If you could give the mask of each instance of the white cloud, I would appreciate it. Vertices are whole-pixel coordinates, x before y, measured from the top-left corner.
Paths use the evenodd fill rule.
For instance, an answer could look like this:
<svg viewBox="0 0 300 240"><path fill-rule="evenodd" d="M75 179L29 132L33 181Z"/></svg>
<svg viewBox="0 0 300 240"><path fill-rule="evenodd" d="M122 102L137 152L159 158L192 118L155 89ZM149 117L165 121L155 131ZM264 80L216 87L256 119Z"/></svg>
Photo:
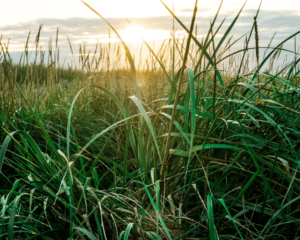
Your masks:
<svg viewBox="0 0 300 240"><path fill-rule="evenodd" d="M33 0L15 0L5 1L1 0L0 11L0 26L11 25L22 23L40 18L64 19L72 17L93 18L98 17L79 0L53 0L49 1ZM99 13L105 17L138 17L161 16L168 16L169 14L160 2L159 0L86 0L86 2L96 9ZM285 0L283 5L282 0L264 0L261 9L271 11L282 11L300 9L300 0ZM195 2L194 0L163 0L171 9L174 1L175 13L182 14L190 16L190 11L181 12L182 9L188 9L192 10ZM199 1L198 6L199 11L207 17L209 13L213 16L217 9L221 1L222 0L212 0L208 1ZM245 1L239 0L224 0L221 12L223 14L237 12L242 6ZM248 0L245 9L257 9L261 0Z"/></svg>

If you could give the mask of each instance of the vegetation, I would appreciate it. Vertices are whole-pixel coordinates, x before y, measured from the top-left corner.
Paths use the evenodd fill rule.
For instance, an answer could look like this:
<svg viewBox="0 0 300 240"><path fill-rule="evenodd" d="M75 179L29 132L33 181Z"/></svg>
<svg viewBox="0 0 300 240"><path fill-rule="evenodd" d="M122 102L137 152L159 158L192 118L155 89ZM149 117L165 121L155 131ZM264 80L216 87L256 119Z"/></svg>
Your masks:
<svg viewBox="0 0 300 240"><path fill-rule="evenodd" d="M217 43L215 38L221 26L215 26L219 10L212 21L209 31L203 39L199 40L193 30L197 7L196 1L192 22L188 30L169 8L170 13L190 36L182 40L173 38L163 43L157 54L147 45L152 56L145 68L137 70L132 56L125 42L111 46L100 46L93 56L80 45L79 65L67 69L59 66L57 40L55 49L49 46L48 63L44 62L46 53L38 50L40 31L36 39L36 51L34 63L29 61L28 40L24 54L17 65L12 64L7 45L0 41L0 118L1 122L0 137L1 146L0 151L0 194L0 239L225 239L298 239L300 226L299 218L300 188L299 162L300 156L300 97L297 51L295 61L275 71L272 67L275 59L284 49L282 45L300 32L293 34L277 46L264 48L259 46L258 29L255 17L252 29L245 37L245 47L237 52L227 54L232 45L227 39L242 9ZM253 71L248 68L251 51L249 45L251 37L255 38L255 56L257 65ZM228 72L220 66L228 59L240 59L235 72ZM266 56L259 62L260 49L267 49ZM108 48L116 49L114 58Z"/></svg>

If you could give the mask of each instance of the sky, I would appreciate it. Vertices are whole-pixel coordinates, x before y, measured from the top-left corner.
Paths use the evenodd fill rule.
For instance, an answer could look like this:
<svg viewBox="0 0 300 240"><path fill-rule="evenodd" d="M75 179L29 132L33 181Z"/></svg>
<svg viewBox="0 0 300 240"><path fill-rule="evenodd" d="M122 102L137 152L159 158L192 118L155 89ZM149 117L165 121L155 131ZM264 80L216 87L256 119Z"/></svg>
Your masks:
<svg viewBox="0 0 300 240"><path fill-rule="evenodd" d="M79 0L53 0L49 1L31 0L11 0L9 1L1 0L0 16L0 26L13 25L39 19L66 19L74 17L85 18L92 18L97 17ZM114 17L116 18L129 17L165 16L169 14L162 5L159 0L86 0L87 3L101 13L105 17L109 18ZM300 12L300 1L296 0L263 0L261 8L262 10L273 11L280 15L280 12L291 11L298 9ZM219 0L209 0L211 1L198 0L198 6L200 14L206 13L207 14L213 14L221 1ZM171 7L173 1L175 10L177 13L183 10L188 10L192 9L195 3L195 0L163 0L167 5ZM231 13L240 9L244 2L243 0L224 0L222 9L222 13ZM260 3L260 0L249 0L246 4L245 10L253 9L257 9ZM187 11L185 15L189 14L190 11Z"/></svg>
<svg viewBox="0 0 300 240"><path fill-rule="evenodd" d="M43 26L40 40L46 50L49 38L55 39L56 31L59 27L59 38L60 48L64 57L68 57L68 46L67 35L74 45L85 43L92 45L98 41L106 43L109 26L79 0L53 0L49 1L33 0L0 0L0 36L2 36L2 42L6 42L10 39L9 50L13 58L17 59L24 47L28 34L31 30L31 46L34 47L34 39L41 23ZM86 2L110 22L127 42L133 42L143 38L147 41L160 40L168 37L172 27L172 18L159 0L86 0ZM260 43L266 46L276 31L272 46L274 46L292 34L300 30L300 0L263 0L257 21L260 34ZM196 23L200 37L206 34L210 21L214 16L222 0L199 0ZM235 39L250 31L254 17L261 0L248 0L239 19L235 25L230 35ZM220 34L223 34L245 2L241 0L224 0L218 19L217 24L227 17ZM171 9L174 4L174 13L189 27L195 0L163 0ZM285 47L294 49L294 42L290 41ZM177 23L176 28L179 34L184 32ZM110 41L118 40L112 35ZM127 23L126 18L130 20L131 24ZM242 41L238 46L244 45Z"/></svg>

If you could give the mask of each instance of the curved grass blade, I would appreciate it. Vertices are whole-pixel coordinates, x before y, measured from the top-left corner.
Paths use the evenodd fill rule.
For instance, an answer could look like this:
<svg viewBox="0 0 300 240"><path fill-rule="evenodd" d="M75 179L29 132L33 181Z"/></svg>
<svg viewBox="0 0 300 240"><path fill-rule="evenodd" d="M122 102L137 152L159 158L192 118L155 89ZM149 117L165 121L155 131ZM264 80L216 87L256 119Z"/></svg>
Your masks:
<svg viewBox="0 0 300 240"><path fill-rule="evenodd" d="M151 232L146 232L146 235L152 240L162 240L162 239L157 233Z"/></svg>
<svg viewBox="0 0 300 240"><path fill-rule="evenodd" d="M290 206L293 203L299 200L300 198L300 196L297 197L288 202L283 206L281 207L283 208L279 209L278 210L267 223L261 232L261 235L263 235L265 231L271 227L272 226L270 226L272 222L276 219L278 214L283 214L281 213L286 207Z"/></svg>
<svg viewBox="0 0 300 240"><path fill-rule="evenodd" d="M212 57L210 58L214 59L213 58L217 53L223 43L228 35L232 29L234 25L238 19L243 9L247 2L247 0L246 0L244 4L234 19L230 25L227 29L226 31L219 42L219 43L215 49L215 50Z"/></svg>
<svg viewBox="0 0 300 240"><path fill-rule="evenodd" d="M258 89L254 87L254 86L247 83L241 82L236 84L236 85L240 85L245 87L251 90L253 93L258 94ZM262 93L260 93L260 96L264 99L268 99L268 97Z"/></svg>
<svg viewBox="0 0 300 240"><path fill-rule="evenodd" d="M80 231L82 233L87 236L90 240L98 240L97 236L96 238L95 235L86 229L81 227L75 227L72 229Z"/></svg>
<svg viewBox="0 0 300 240"><path fill-rule="evenodd" d="M17 134L22 136L27 143L31 146L38 157L38 160L34 162L41 168L41 170L45 171L51 174L53 173L53 171L50 166L45 160L45 158L41 150L37 144L28 133L19 130L14 132L13 132L6 136L1 147L0 152L0 170L1 172L1 167L3 163L5 156L6 150L12 138L18 146L22 147L23 150L27 152L25 153L30 156L31 156L32 161L33 160L37 159L34 157L16 141L13 137L13 136Z"/></svg>
<svg viewBox="0 0 300 240"><path fill-rule="evenodd" d="M188 37L186 45L186 47L182 64L182 69L180 72L180 77L176 94L174 102L174 107L172 112L171 121L169 125L168 131L168 135L166 141L164 154L162 162L162 165L160 173L160 178L162 186L161 189L163 190L164 189L163 182L165 175L166 168L168 164L169 158L169 150L171 139L171 134L173 130L173 123L175 119L176 112L176 108L178 104L180 93L181 86L183 81L183 77L184 75L183 73L186 66L187 61L189 53L192 35L196 17L198 0L196 0L194 5L193 14L192 18Z"/></svg>
<svg viewBox="0 0 300 240"><path fill-rule="evenodd" d="M81 150L77 155L81 155L93 142L105 133L109 131L117 126L122 123L127 122L127 121L136 117L141 116L141 114L137 114L135 115L134 115L119 121L113 124L98 134L95 135Z"/></svg>
<svg viewBox="0 0 300 240"><path fill-rule="evenodd" d="M11 139L12 138L8 135L9 136L6 136L1 146L0 153L0 173L2 168L2 167L5 157L6 152Z"/></svg>
<svg viewBox="0 0 300 240"><path fill-rule="evenodd" d="M213 120L213 115L209 113L205 112L201 112L197 110L195 112L197 117L200 117L206 120ZM173 109L174 107L174 105L166 105L161 108L163 109ZM185 106L177 105L177 110L186 111ZM187 110L191 111L191 109L189 109Z"/></svg>
<svg viewBox="0 0 300 240"><path fill-rule="evenodd" d="M143 38L143 41L148 48L149 50L153 55L158 62L161 67L162 68L164 72L167 77L167 79L173 89L177 88L176 87L174 83L173 83L171 78L169 76L166 69L162 63L154 52L146 41Z"/></svg>
<svg viewBox="0 0 300 240"><path fill-rule="evenodd" d="M94 85L92 85L92 86L101 90L110 98L112 99L117 106L121 112L124 118L128 118L129 115L128 115L126 110L118 98L112 93L108 90L100 86ZM130 121L127 121L128 125L128 130L130 133L129 138L132 149L136 152L136 145L135 138L133 136L133 132L132 128L130 124Z"/></svg>
<svg viewBox="0 0 300 240"><path fill-rule="evenodd" d="M8 203L11 197L12 197L15 190L19 184L21 180L22 179L19 179L15 181L8 195L5 200L4 196L2 197L1 202L2 207L0 219L1 221L0 231L0 235L2 235L3 231L3 227L5 223L5 214L8 208L9 208L9 204Z"/></svg>
<svg viewBox="0 0 300 240"><path fill-rule="evenodd" d="M153 126L149 117L140 101L136 96L131 96L133 97L130 97L137 106L141 113L140 116L141 114L144 118L148 126L154 141L156 147L160 162L162 161L162 160L161 156L160 151L156 137Z"/></svg>
<svg viewBox="0 0 300 240"><path fill-rule="evenodd" d="M291 66L290 70L288 72L286 79L289 80L291 79L291 76L294 70L296 71L297 70L296 67L300 61L300 58L294 62L293 66ZM295 77L299 74L299 70L294 76Z"/></svg>
<svg viewBox="0 0 300 240"><path fill-rule="evenodd" d="M99 89L105 93L108 97L112 99L117 106L121 112L124 118L127 118L128 116L128 115L125 108L124 107L119 99L112 93L108 90L100 86L95 85L91 85L91 86Z"/></svg>
<svg viewBox="0 0 300 240"><path fill-rule="evenodd" d="M198 226L196 226L191 229L180 236L175 238L174 240L179 240L183 239L191 233L192 233L197 230L200 226L199 224Z"/></svg>
<svg viewBox="0 0 300 240"><path fill-rule="evenodd" d="M70 158L69 154L70 142L70 131L71 121L72 111L74 107L74 105L76 101L76 100L80 94L85 88L82 88L76 95L73 100L70 108L68 117L67 126L67 140L66 145L67 143L67 159L69 162Z"/></svg>
<svg viewBox="0 0 300 240"><path fill-rule="evenodd" d="M214 66L214 62L207 52L206 51L206 50L192 33L191 36L191 37L202 51L203 51L204 56L206 57L212 67ZM162 0L159 1L164 5L164 6L176 20L189 35L190 32L189 30L181 21L167 6ZM218 77L220 84L223 88L225 87L224 83L220 74L218 70L216 70L216 73Z"/></svg>
<svg viewBox="0 0 300 240"><path fill-rule="evenodd" d="M227 59L228 58L233 57L233 56L238 54L239 53L244 52L249 50L253 50L257 49L253 47L251 48L250 46L249 48L245 48L238 50L235 51L229 54L217 61L217 65L218 64ZM280 50L288 53L292 53L298 55L300 55L300 53L295 53L291 50L285 49L283 48ZM259 47L260 49L264 49L269 50L267 49L271 49L275 50L272 52L275 52L277 50L276 47ZM196 77L198 75L197 73Z"/></svg>
<svg viewBox="0 0 300 240"><path fill-rule="evenodd" d="M122 240L123 239L124 231L122 231L119 236L118 239L118 240Z"/></svg>
<svg viewBox="0 0 300 240"><path fill-rule="evenodd" d="M99 218L97 215L96 211L94 211L94 215L98 231L98 232L100 236L100 240L101 240L105 239L103 237L102 229Z"/></svg>
<svg viewBox="0 0 300 240"><path fill-rule="evenodd" d="M155 211L162 226L165 232L165 233L169 240L172 240L172 238L169 232L167 227L166 226L164 221L159 212L159 205L156 205L154 201L148 188L143 179L142 180L142 181L144 188L146 191L148 197L150 201L152 206Z"/></svg>
<svg viewBox="0 0 300 240"><path fill-rule="evenodd" d="M12 211L11 209L10 217L8 223L8 240L14 240L13 236L14 234L13 227L14 229L14 220L16 215L17 209L18 206L22 196L24 195L24 193L16 197L12 206Z"/></svg>
<svg viewBox="0 0 300 240"><path fill-rule="evenodd" d="M224 199L218 199L221 203L226 211L228 215L235 227L239 234L241 239L244 240L244 239L235 222L228 209L225 203Z"/></svg>
<svg viewBox="0 0 300 240"><path fill-rule="evenodd" d="M211 24L210 25L210 29L209 29L204 42L203 45L204 50L205 52L208 46L209 46L211 41L212 41L212 38L208 41L210 34L212 31L214 25L216 21L220 11L223 4L223 0L222 0L217 11L213 20ZM202 59L203 57L203 51L202 51L197 64L195 68L195 72L198 72L198 69L201 68ZM219 26L217 31L213 34L215 35L221 27L223 24L225 20L225 17L224 19Z"/></svg>
<svg viewBox="0 0 300 240"><path fill-rule="evenodd" d="M61 163L65 162L64 161L61 156L58 152L56 147L54 143L50 137L50 136L46 130L42 121L38 113L36 113L28 102L23 93L19 85L17 83L17 86L21 94L22 100L23 98L26 104L29 108L29 109L41 130L43 135L46 140L47 144L49 145L57 160Z"/></svg>
<svg viewBox="0 0 300 240"><path fill-rule="evenodd" d="M174 120L174 125L180 132L191 148L192 145L191 144L190 137L189 139L188 135L182 128L178 122ZM171 120L171 116L165 113L161 113L162 116L164 116L170 120ZM167 134L162 135L167 137Z"/></svg>
<svg viewBox="0 0 300 240"><path fill-rule="evenodd" d="M191 148L190 151L186 151L178 149L170 149L170 154L176 155L184 157L189 157L190 153L193 152L201 151L207 149L227 149L232 150L238 152L242 150L241 148L235 146L224 144L202 144Z"/></svg>
<svg viewBox="0 0 300 240"><path fill-rule="evenodd" d="M133 227L134 223L129 223L126 228L124 236L124 240L128 240L129 238L130 232Z"/></svg>
<svg viewBox="0 0 300 240"><path fill-rule="evenodd" d="M295 155L298 163L299 168L300 166L300 164L298 160L298 156L297 155L294 147L290 140L290 139L286 134L280 125L276 124L276 122L262 110L260 108L256 107L253 105L247 102L238 100L230 99L229 98L228 102L234 102L242 104L244 104L249 107L255 110L261 114L264 118L268 120L268 122L272 124L274 126L278 128L285 138L289 144Z"/></svg>
<svg viewBox="0 0 300 240"><path fill-rule="evenodd" d="M271 56L276 50L286 42L300 33L300 31L299 31L295 33L290 36L277 45L265 58L260 64L259 67L259 69L262 69L262 67Z"/></svg>
<svg viewBox="0 0 300 240"><path fill-rule="evenodd" d="M121 42L125 50L126 56L129 62L133 76L134 79L133 79L135 83L136 91L137 96L140 97L139 88L138 89L137 78L136 71L135 67L134 60L129 50L129 49L124 41L119 34L111 24L101 15L88 4L82 0L81 0L83 3L97 15L105 21L114 32L117 36Z"/></svg>

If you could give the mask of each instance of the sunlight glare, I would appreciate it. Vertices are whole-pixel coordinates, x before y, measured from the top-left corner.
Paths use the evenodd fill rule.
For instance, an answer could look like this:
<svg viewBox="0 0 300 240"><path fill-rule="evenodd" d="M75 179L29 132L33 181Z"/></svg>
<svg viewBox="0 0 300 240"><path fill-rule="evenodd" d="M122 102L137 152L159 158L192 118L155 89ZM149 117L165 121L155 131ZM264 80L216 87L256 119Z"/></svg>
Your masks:
<svg viewBox="0 0 300 240"><path fill-rule="evenodd" d="M129 42L138 42L143 40L148 41L159 39L166 39L169 34L169 32L167 31L155 29L146 29L140 26L134 25L132 26L130 26L126 29L119 32L124 41Z"/></svg>

